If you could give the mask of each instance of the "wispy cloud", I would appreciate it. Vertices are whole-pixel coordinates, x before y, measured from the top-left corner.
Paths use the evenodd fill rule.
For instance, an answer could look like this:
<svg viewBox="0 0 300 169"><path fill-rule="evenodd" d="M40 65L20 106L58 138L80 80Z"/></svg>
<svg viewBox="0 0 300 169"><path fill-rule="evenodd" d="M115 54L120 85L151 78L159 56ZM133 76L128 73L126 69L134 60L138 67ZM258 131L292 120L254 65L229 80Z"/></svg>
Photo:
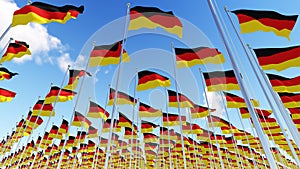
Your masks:
<svg viewBox="0 0 300 169"><path fill-rule="evenodd" d="M223 105L223 101L222 99L223 99L221 95L215 92L207 92L207 88L206 91L208 99L209 107L217 110L213 113L213 114L220 117L223 117L223 114L225 110ZM207 105L205 100L204 101L203 105ZM205 98L204 95L206 93L203 93L203 97Z"/></svg>

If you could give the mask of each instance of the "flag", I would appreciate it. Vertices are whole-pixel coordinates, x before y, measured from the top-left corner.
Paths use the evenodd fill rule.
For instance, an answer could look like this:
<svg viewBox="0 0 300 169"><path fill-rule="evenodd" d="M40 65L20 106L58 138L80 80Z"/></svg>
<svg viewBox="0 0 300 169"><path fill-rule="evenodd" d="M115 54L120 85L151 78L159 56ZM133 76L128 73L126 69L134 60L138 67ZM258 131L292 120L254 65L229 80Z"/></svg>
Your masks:
<svg viewBox="0 0 300 169"><path fill-rule="evenodd" d="M136 100L131 96L123 92L118 91L117 94L116 103L117 105L132 104L132 105L136 103ZM115 90L111 88L110 87L110 91L108 105L110 106L114 104Z"/></svg>
<svg viewBox="0 0 300 169"><path fill-rule="evenodd" d="M3 88L0 88L0 102L9 102L15 97L16 93Z"/></svg>
<svg viewBox="0 0 300 169"><path fill-rule="evenodd" d="M142 117L161 117L162 115L162 114L161 110L159 110L155 109L144 103L140 102L139 105L139 116Z"/></svg>
<svg viewBox="0 0 300 169"><path fill-rule="evenodd" d="M225 90L223 91L234 90L240 90L236 77L233 70L228 70L226 71L221 71L207 72L203 72L203 74L207 88L208 91L211 92L215 92Z"/></svg>
<svg viewBox="0 0 300 169"><path fill-rule="evenodd" d="M300 109L298 108L289 108L288 110L290 111L292 118L293 119L300 119Z"/></svg>
<svg viewBox="0 0 300 169"><path fill-rule="evenodd" d="M47 94L45 99L44 104L47 104L57 102L65 102L73 99L73 98L77 93L73 91L65 89L62 89L56 86L52 86L49 93Z"/></svg>
<svg viewBox="0 0 300 169"><path fill-rule="evenodd" d="M295 77L293 78L289 78L281 76L274 74L266 74L268 77L272 86L273 90L277 92L290 92L288 93L296 92L300 92L300 76Z"/></svg>
<svg viewBox="0 0 300 169"><path fill-rule="evenodd" d="M213 112L217 109L209 109L206 107L205 107L198 105L194 104L194 106L190 109L191 111L191 118L194 119L198 118L207 117L209 114L209 112Z"/></svg>
<svg viewBox="0 0 300 169"><path fill-rule="evenodd" d="M98 130L92 126L90 126L88 130L88 138L94 138L98 137Z"/></svg>
<svg viewBox="0 0 300 169"><path fill-rule="evenodd" d="M6 51L3 55L0 61L0 63L6 62L11 60L16 57L19 58L27 54L27 55L31 55L31 53L29 49L29 45L25 42L15 40L15 42L13 43L9 43L8 47L7 47Z"/></svg>
<svg viewBox="0 0 300 169"><path fill-rule="evenodd" d="M263 70L272 70L281 71L287 69L291 67L299 67L300 65L300 46L289 46L291 47L277 48L267 48L253 49L255 53L259 63Z"/></svg>
<svg viewBox="0 0 300 169"><path fill-rule="evenodd" d="M202 134L203 132L202 128L197 124L194 124L186 122L186 125L182 125L182 129L184 134Z"/></svg>
<svg viewBox="0 0 300 169"><path fill-rule="evenodd" d="M105 133L109 132L110 130L111 119L107 119L103 125L102 132ZM114 120L113 129L113 131L118 132L122 131L121 130L121 126L118 126L118 120Z"/></svg>
<svg viewBox="0 0 300 169"><path fill-rule="evenodd" d="M133 127L128 128L130 127L125 127L124 138L125 139L132 139L130 138L135 139L137 138L137 133L131 128Z"/></svg>
<svg viewBox="0 0 300 169"><path fill-rule="evenodd" d="M38 100L36 104L34 106L32 111L33 115L38 116L36 115L43 116L47 116L47 117L51 116L55 116L55 110L54 112L52 104L46 104L45 105L44 100Z"/></svg>
<svg viewBox="0 0 300 169"><path fill-rule="evenodd" d="M92 101L90 101L89 113L88 111L87 116L87 117L96 118L100 118L104 119L105 122L108 118L110 114L103 108L99 105L96 103Z"/></svg>
<svg viewBox="0 0 300 169"><path fill-rule="evenodd" d="M64 24L65 23L71 18L76 19L78 15L78 14L83 13L84 9L84 6L76 7L72 5L67 5L60 7L55 6L41 2L34 2L32 3L27 5L22 8L19 9L14 12L12 22L12 27L19 25L26 25L31 22L39 23L40 24L44 24L52 22L56 22Z"/></svg>
<svg viewBox="0 0 300 169"><path fill-rule="evenodd" d="M90 59L89 64L90 67L99 66L106 66L112 64L119 64L122 47L122 41L120 41L115 43L107 45L95 46L92 51L90 55ZM123 49L122 56L122 62L129 62L130 60L130 59L127 52Z"/></svg>
<svg viewBox="0 0 300 169"><path fill-rule="evenodd" d="M58 126L54 125L53 125L49 132L49 137L54 138L61 139L62 138L62 134L60 138L58 133L59 129Z"/></svg>
<svg viewBox="0 0 300 169"><path fill-rule="evenodd" d="M160 125L157 125L153 123L146 121L142 120L141 123L141 132L143 133L147 133L152 132L154 128L158 127Z"/></svg>
<svg viewBox="0 0 300 169"><path fill-rule="evenodd" d="M266 118L272 114L272 110L255 109L254 109L257 115L262 118L264 117ZM240 108L240 111L242 118L250 118L250 114L248 109L246 108Z"/></svg>
<svg viewBox="0 0 300 169"><path fill-rule="evenodd" d="M69 126L69 122L66 120L64 118L59 129L59 133L61 133L66 134L68 131Z"/></svg>
<svg viewBox="0 0 300 169"><path fill-rule="evenodd" d="M179 120L180 116L178 115L166 113L163 113L163 126L176 126L180 125L180 118ZM182 124L182 125L186 125L186 118L185 116L181 116Z"/></svg>
<svg viewBox="0 0 300 169"><path fill-rule="evenodd" d="M211 63L216 64L221 64L225 62L225 58L224 57L216 48L202 47L198 47L196 48L175 48L177 68L181 68L190 67L197 65L202 65Z"/></svg>
<svg viewBox="0 0 300 169"><path fill-rule="evenodd" d="M182 38L182 24L178 18L174 15L172 11L165 12L158 8L154 7L148 7L136 6L130 9L130 21L128 30L136 30L144 28L153 29L159 27L172 34L174 34L181 38Z"/></svg>
<svg viewBox="0 0 300 169"><path fill-rule="evenodd" d="M223 92L225 96L227 103L227 107L230 108L238 108L247 107L246 103L244 99L234 94L226 92ZM251 99L250 99L254 107L259 107L259 102L257 100Z"/></svg>
<svg viewBox="0 0 300 169"><path fill-rule="evenodd" d="M296 93L278 93L278 94L280 97L283 103L286 108L295 108L300 107L300 94Z"/></svg>
<svg viewBox="0 0 300 169"><path fill-rule="evenodd" d="M144 138L144 142L147 143L158 143L159 139L160 138L156 135L152 133L143 133Z"/></svg>
<svg viewBox="0 0 300 169"><path fill-rule="evenodd" d="M137 91L145 90L155 88L159 86L164 87L169 87L171 84L169 78L161 75L157 73L151 71L145 70L146 71L142 71L138 72L138 80Z"/></svg>
<svg viewBox="0 0 300 169"><path fill-rule="evenodd" d="M177 93L175 91L169 90L168 89L169 101L169 106L172 107L178 107L178 103L180 108L184 108L189 107L189 108L193 107L194 103L188 98L182 94L178 93L178 100L177 97Z"/></svg>
<svg viewBox="0 0 300 169"><path fill-rule="evenodd" d="M86 72L83 70L69 69L69 80L67 85L63 87L63 89L72 90L73 90L77 87L79 79L81 78L79 77L83 77L86 73L89 76L91 76L91 74L87 72Z"/></svg>
<svg viewBox="0 0 300 169"><path fill-rule="evenodd" d="M8 80L12 78L13 76L18 75L18 73L14 73L9 71L8 69L4 67L0 67L0 80L8 79L6 80Z"/></svg>
<svg viewBox="0 0 300 169"><path fill-rule="evenodd" d="M207 120L210 126L219 127L226 127L230 126L230 123L220 117L211 115L211 116L207 118Z"/></svg>
<svg viewBox="0 0 300 169"><path fill-rule="evenodd" d="M133 126L131 125L133 125L131 120L128 119L123 113L119 112L119 121L118 125L122 127L127 127L132 128Z"/></svg>
<svg viewBox="0 0 300 169"><path fill-rule="evenodd" d="M281 36L285 37L289 40L290 33L293 29L293 28L296 23L298 16L299 15L284 15L274 11L268 11L250 10L240 9L242 10L238 10L232 11L232 12L237 15L240 24L241 32L242 33L250 33L258 31L268 32L272 32L276 34L277 36Z"/></svg>
<svg viewBox="0 0 300 169"><path fill-rule="evenodd" d="M84 126L87 130L89 127L92 123L91 121L90 121L84 116L80 113L76 111L75 112L73 121L71 125L74 126L80 127Z"/></svg>

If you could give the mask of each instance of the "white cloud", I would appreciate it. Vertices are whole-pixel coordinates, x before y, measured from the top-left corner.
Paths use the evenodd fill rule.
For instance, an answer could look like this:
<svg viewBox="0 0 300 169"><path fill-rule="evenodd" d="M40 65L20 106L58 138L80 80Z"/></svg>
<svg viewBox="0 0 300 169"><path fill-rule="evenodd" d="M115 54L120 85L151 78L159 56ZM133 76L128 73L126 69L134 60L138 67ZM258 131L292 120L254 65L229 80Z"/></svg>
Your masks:
<svg viewBox="0 0 300 169"><path fill-rule="evenodd" d="M66 53L57 58L57 62L59 67L62 71L66 71L66 70L69 64L71 67L74 63L71 59L69 54L67 53Z"/></svg>
<svg viewBox="0 0 300 169"><path fill-rule="evenodd" d="M53 64L53 56L51 57L49 53L57 53L57 55L63 55L67 47L63 45L60 39L50 34L45 26L39 24L31 23L27 25L19 25L12 28L8 32L5 37L0 43L0 47L4 48L4 46L8 41L10 37L14 38L16 40L24 41L28 43L30 47L29 48L33 56L25 56L21 58L17 58L13 60L14 62L21 63L31 60L35 61L35 63L39 64L48 63ZM1 8L0 13L0 22L1 20L0 29L0 33L3 33L10 24L12 20L13 12L19 8L14 1L10 0L0 0L0 4Z"/></svg>
<svg viewBox="0 0 300 169"><path fill-rule="evenodd" d="M207 88L206 91L208 99L209 107L213 109L216 109L216 111L211 114L221 117L223 117L223 114L225 110L224 107L222 97L221 95L215 92L207 92ZM204 105L207 105L206 102L207 101L204 101ZM203 93L204 99L205 97L205 93Z"/></svg>

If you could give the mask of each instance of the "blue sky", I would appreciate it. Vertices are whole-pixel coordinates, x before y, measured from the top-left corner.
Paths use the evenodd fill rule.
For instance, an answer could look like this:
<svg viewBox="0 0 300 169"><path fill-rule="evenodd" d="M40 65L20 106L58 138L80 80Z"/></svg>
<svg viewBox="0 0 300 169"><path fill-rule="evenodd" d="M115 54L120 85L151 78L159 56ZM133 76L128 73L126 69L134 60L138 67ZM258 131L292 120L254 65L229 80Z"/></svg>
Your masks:
<svg viewBox="0 0 300 169"><path fill-rule="evenodd" d="M26 116L30 106L34 105L39 96L45 97L49 90L51 83L59 86L62 82L66 65L70 64L81 66L82 57L85 62L92 47L92 42L96 40L96 45L113 43L122 38L124 19L126 12L126 4L130 2L132 6L154 6L166 11L173 11L175 15L182 19L184 32L183 39L178 39L175 35L170 35L161 29L134 31L128 33L128 39L125 47L133 61L122 66L121 82L120 89L133 95L135 68L142 69L149 68L170 77L173 77L172 55L170 45L172 41L175 47L194 47L202 45L217 47L225 56L227 62L222 66L210 65L200 67L205 70L222 70L231 68L229 61L206 1L185 1L175 0L171 2L166 0L141 1L127 1L121 0L117 1L105 0L97 2L79 0L71 2L76 6L85 5L85 11L75 20L71 20L65 24L54 23L43 25L32 24L13 28L4 40L0 42L1 50L9 37L28 42L33 55L21 60L3 64L10 70L21 74L8 81L1 81L1 87L17 92L17 96L11 103L0 103L1 125L0 139L15 126L16 122L20 120L22 115ZM223 18L232 34L232 28L222 7L227 6L228 10L241 9L274 10L283 14L292 15L300 13L300 3L296 0L287 1L281 0L274 1L260 0L249 0L241 1L223 0L218 2ZM108 84L115 86L117 67L113 65L99 68L98 73L91 78L87 78L83 96L91 95L92 99L104 106L107 94ZM299 44L300 38L300 25L298 21L291 35L291 40L276 36L272 33L264 33L260 32L242 35L245 42L251 44L252 48L290 46ZM203 91L198 70L199 66L188 69L177 70L178 80L180 91L192 99L195 103L203 105ZM0 0L0 14L0 33L8 26L14 10L25 5L26 1ZM69 121L75 102L58 103L56 107L57 116L50 120L59 126L62 115ZM151 103L158 108L163 107L163 102L154 99L164 95L164 90L160 90L141 92L137 93L137 97L141 97L146 103ZM213 106L222 110L222 106L218 105L220 98L214 94L209 94L210 101ZM245 57L242 53L239 57L250 79L254 77L248 70L249 66L246 62ZM294 68L285 71L279 73L286 76L296 76L298 69ZM51 0L51 4L59 6L71 3L64 0ZM82 112L86 111L87 105L80 99L77 109ZM249 92L253 98L261 98L261 92ZM255 91L260 91L255 81L250 81ZM260 99L263 108L269 108L264 99ZM95 74L97 67L88 70ZM231 14L237 27L237 18ZM41 132L45 126L41 126L36 133ZM175 90L174 82L170 89ZM169 110L176 112L175 108ZM125 112L130 108L124 108ZM237 42L236 37L232 40ZM239 123L234 124L239 127Z"/></svg>

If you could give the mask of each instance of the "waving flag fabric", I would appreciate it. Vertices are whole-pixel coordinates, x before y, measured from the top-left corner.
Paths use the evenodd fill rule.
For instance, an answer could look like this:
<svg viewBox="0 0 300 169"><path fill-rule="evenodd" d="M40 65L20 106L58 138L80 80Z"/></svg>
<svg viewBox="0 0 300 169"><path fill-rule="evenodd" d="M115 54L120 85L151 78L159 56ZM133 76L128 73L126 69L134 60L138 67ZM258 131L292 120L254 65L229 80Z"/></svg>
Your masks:
<svg viewBox="0 0 300 169"><path fill-rule="evenodd" d="M142 120L141 123L141 132L143 133L147 133L152 132L154 128L158 127L160 126L153 123L146 121Z"/></svg>
<svg viewBox="0 0 300 169"><path fill-rule="evenodd" d="M227 103L227 107L230 108L238 108L247 107L246 103L244 99L234 94L226 92L223 92L225 96ZM258 107L259 107L259 102L256 100L251 99L251 101L253 105L253 106Z"/></svg>
<svg viewBox="0 0 300 169"><path fill-rule="evenodd" d="M166 113L163 113L163 126L176 126L180 125L180 116L178 115ZM186 118L185 116L181 116L182 124L185 125L186 125Z"/></svg>
<svg viewBox="0 0 300 169"><path fill-rule="evenodd" d="M203 75L206 83L207 89L209 92L223 91L222 90L226 91L231 90L240 90L238 83L238 82L234 73L233 70L229 70L227 71L223 71L205 72L204 71Z"/></svg>
<svg viewBox="0 0 300 169"><path fill-rule="evenodd" d="M276 34L278 36L282 36L288 38L286 39L290 39L290 34L293 29L298 17L298 15L284 15L274 11L268 11L252 10L240 9L242 10L238 10L232 11L232 12L237 15L240 24L241 32L242 33L250 33L258 31L268 32L272 32Z"/></svg>
<svg viewBox="0 0 300 169"><path fill-rule="evenodd" d="M178 93L178 100L177 97L177 93L175 91L169 90L168 89L169 102L169 106L172 107L176 107L180 106L178 107L183 108L189 107L189 108L193 107L194 103L187 97L184 95L180 93Z"/></svg>
<svg viewBox="0 0 300 169"><path fill-rule="evenodd" d="M9 71L8 69L4 67L0 67L0 80L8 79L6 80L8 80L12 78L13 76L18 75L18 73L14 73Z"/></svg>
<svg viewBox="0 0 300 169"><path fill-rule="evenodd" d="M300 67L300 46L289 46L291 47L277 48L265 48L253 49L257 57L259 63L264 70L271 70L282 71L291 67Z"/></svg>
<svg viewBox="0 0 300 169"><path fill-rule="evenodd" d="M300 76L295 77L293 78L289 78L281 76L274 74L266 74L268 77L272 86L273 90L277 92L300 92Z"/></svg>
<svg viewBox="0 0 300 169"><path fill-rule="evenodd" d="M75 110L74 120L73 118L72 126L82 127L83 125L86 129L90 128L88 127L93 123L85 117L85 116L80 113L76 111Z"/></svg>
<svg viewBox="0 0 300 169"><path fill-rule="evenodd" d="M45 105L44 100L38 100L36 104L34 106L32 111L33 115L48 116L48 117L51 116L55 116L55 110L54 112L52 104L46 104Z"/></svg>
<svg viewBox="0 0 300 169"><path fill-rule="evenodd" d="M57 102L65 102L73 99L73 98L77 93L73 91L65 89L62 89L56 86L52 86L49 93L47 95L44 101L45 105L46 104Z"/></svg>
<svg viewBox="0 0 300 169"><path fill-rule="evenodd" d="M144 103L140 102L139 105L139 116L142 117L158 117L162 116L162 114L161 110L159 110L155 109Z"/></svg>
<svg viewBox="0 0 300 169"><path fill-rule="evenodd" d="M90 60L89 65L90 67L99 66L106 66L112 64L119 64L122 47L122 41L117 42L112 44L97 46L95 46L90 55ZM123 49L122 56L122 62L129 62L130 60L130 59L127 52L124 50Z"/></svg>
<svg viewBox="0 0 300 169"><path fill-rule="evenodd" d="M101 118L104 119L105 122L108 118L110 114L103 108L99 105L96 103L92 101L90 101L90 104L89 111L87 115L87 117L97 118Z"/></svg>
<svg viewBox="0 0 300 169"><path fill-rule="evenodd" d="M78 14L83 13L84 9L84 7L82 6L78 7L71 5L67 5L60 7L55 6L41 2L34 2L28 5L27 5L22 8L15 11L13 15L12 24L13 27L17 25L26 25L31 22L39 23L40 24L44 24L52 22L56 22L64 24L65 23L71 18L76 19L78 15Z"/></svg>
<svg viewBox="0 0 300 169"><path fill-rule="evenodd" d="M169 87L171 84L169 78L166 77L159 74L158 73L146 70L144 71L142 71L138 72L138 80L137 91L145 90L155 88L160 86L163 87Z"/></svg>
<svg viewBox="0 0 300 169"><path fill-rule="evenodd" d="M143 28L154 29L158 27L159 27L165 30L170 33L174 34L181 38L182 38L182 24L178 18L174 15L172 11L166 12L161 10L161 9L154 7L148 7L136 6L130 9L130 17L129 30L137 30Z"/></svg>
<svg viewBox="0 0 300 169"><path fill-rule="evenodd" d="M197 65L202 65L211 63L214 64L221 64L225 62L225 58L224 57L216 48L202 47L198 47L196 48L175 48L176 58L177 68L191 67Z"/></svg>
<svg viewBox="0 0 300 169"><path fill-rule="evenodd" d="M13 43L9 43L8 47L7 47L6 51L2 57L0 61L0 63L6 62L11 60L16 57L16 58L20 58L25 55L31 55L31 53L29 49L29 45L25 42L15 40L15 42Z"/></svg>
<svg viewBox="0 0 300 169"><path fill-rule="evenodd" d="M206 117L209 115L209 112L213 112L216 110L214 109L210 109L210 110L206 107L205 107L198 105L194 104L194 105L191 109L191 117L192 119Z"/></svg>
<svg viewBox="0 0 300 169"><path fill-rule="evenodd" d="M135 104L136 102L136 100L131 96L123 92L119 91L118 91L116 100L116 104L118 105L131 104ZM116 92L114 88L113 90L111 87L110 91L108 105L110 106L114 104L114 100L115 92Z"/></svg>
<svg viewBox="0 0 300 169"><path fill-rule="evenodd" d="M0 102L9 102L15 97L16 93L6 89L2 88L0 88Z"/></svg>
<svg viewBox="0 0 300 169"><path fill-rule="evenodd" d="M70 69L69 72L69 80L67 85L62 88L69 90L73 90L77 87L79 79L80 78L84 76L86 73L89 76L91 76L91 74L87 72L86 72L83 70Z"/></svg>
<svg viewBox="0 0 300 169"><path fill-rule="evenodd" d="M286 108L295 108L300 107L300 94L298 93L278 93L283 103Z"/></svg>

